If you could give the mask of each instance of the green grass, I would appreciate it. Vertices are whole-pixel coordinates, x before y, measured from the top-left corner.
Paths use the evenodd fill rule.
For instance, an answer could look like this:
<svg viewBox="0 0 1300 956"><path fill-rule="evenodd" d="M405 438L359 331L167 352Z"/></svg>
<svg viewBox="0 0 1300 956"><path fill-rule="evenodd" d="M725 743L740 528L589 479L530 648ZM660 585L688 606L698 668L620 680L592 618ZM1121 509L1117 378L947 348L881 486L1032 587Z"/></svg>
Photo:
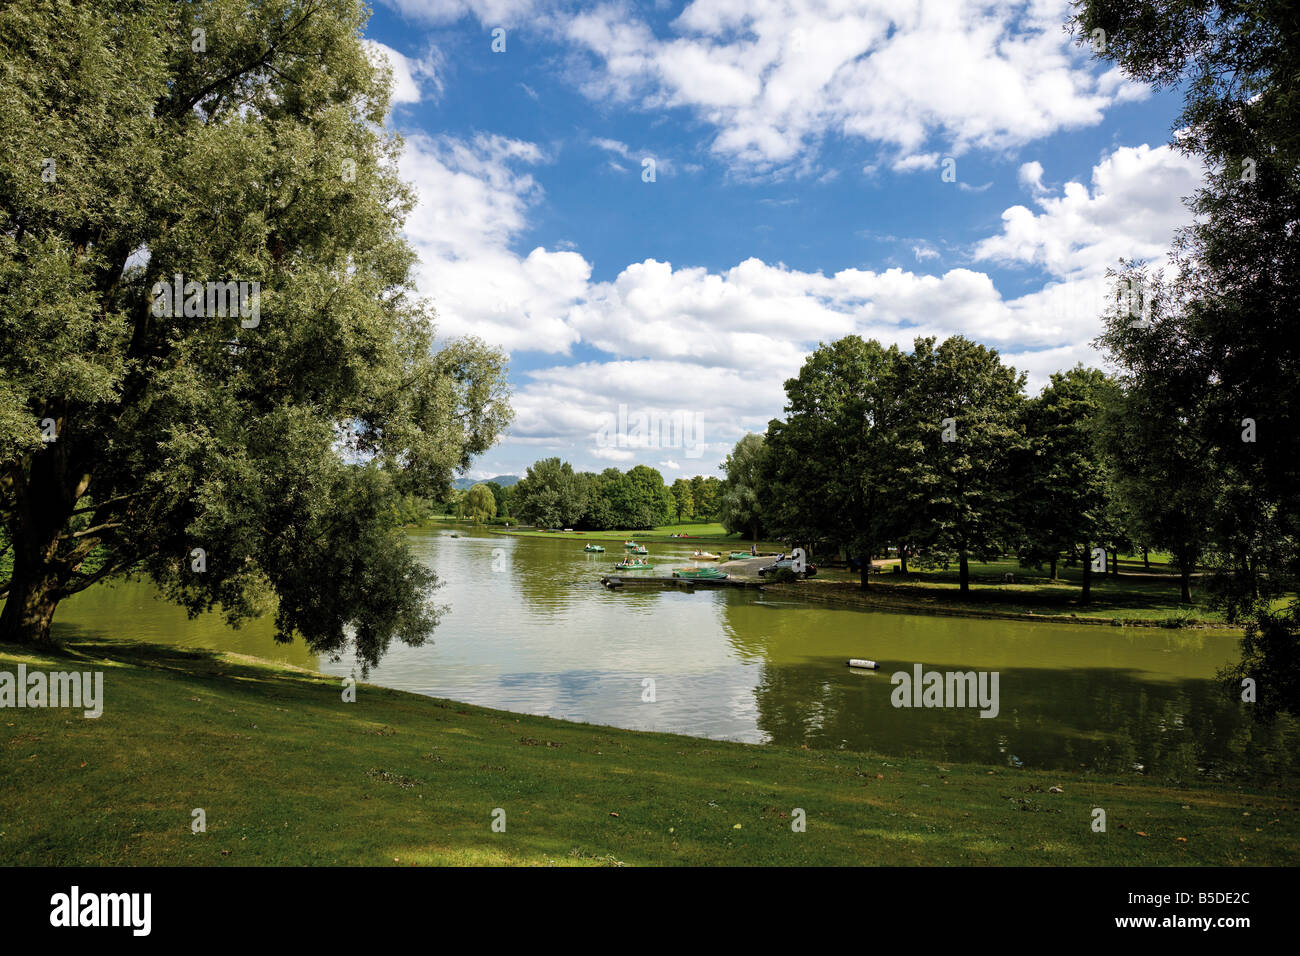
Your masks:
<svg viewBox="0 0 1300 956"><path fill-rule="evenodd" d="M1053 618L1100 618L1123 623L1147 623L1183 626L1200 624L1226 626L1222 613L1208 606L1205 593L1193 579L1192 604L1182 603L1177 575L1153 559L1150 572L1143 569L1140 557L1133 561L1121 561L1119 576L1093 574L1089 604L1080 604L1082 568L1058 566L1058 581L1050 580L1050 571L1021 568L1015 558L969 563L971 591L966 599L960 596L958 568L925 570L910 566L908 576L892 573L895 562L871 578L871 589L865 595L857 590L858 574L842 570L823 569L814 580L786 587L810 597L883 607L896 606L942 613L968 613L998 615L1020 615ZM1014 583L1003 583L1007 572L1014 575Z"/></svg>
<svg viewBox="0 0 1300 956"><path fill-rule="evenodd" d="M635 864L997 864L1143 865L1300 863L1296 781L1244 784L1166 781L992 768L858 753L745 745L629 731L516 715L362 685L352 704L341 702L339 680L233 655L127 642L90 641L65 633L65 650L53 655L0 645L0 668L104 670L106 709L97 721L66 710L1 710L0 864L393 865L456 864L598 865ZM1090 831L1094 806L1108 814L1108 833ZM206 810L207 833L190 832L192 809ZM506 810L507 832L491 832L493 808ZM807 811L807 832L791 832L794 808Z"/></svg>

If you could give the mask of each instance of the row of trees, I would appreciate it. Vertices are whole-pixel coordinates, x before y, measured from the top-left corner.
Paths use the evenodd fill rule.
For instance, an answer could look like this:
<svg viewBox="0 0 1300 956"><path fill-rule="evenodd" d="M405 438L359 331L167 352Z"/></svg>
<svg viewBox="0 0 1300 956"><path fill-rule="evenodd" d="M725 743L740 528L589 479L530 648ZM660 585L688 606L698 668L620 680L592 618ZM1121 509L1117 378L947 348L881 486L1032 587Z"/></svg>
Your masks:
<svg viewBox="0 0 1300 956"><path fill-rule="evenodd" d="M721 511L727 530L769 534L826 550L842 550L863 560L862 587L868 587L867 560L892 545L907 569L907 562L958 564L961 592L969 592L969 562L1015 552L1026 566L1048 566L1054 579L1061 560L1083 565L1081 601L1089 601L1095 550L1116 558L1121 551L1167 550L1180 574L1181 600L1190 603L1190 575L1204 563L1219 571L1215 586L1234 581L1251 597L1277 593L1285 577L1275 573L1278 530L1266 531L1271 513L1229 459L1265 455L1254 420L1223 408L1218 421L1188 417L1185 391L1202 387L1164 377L1111 376L1082 366L1055 375L1037 397L1025 397L1024 376L1002 363L997 352L957 335L937 345L933 338L917 339L911 352L848 336L816 350L787 387L786 417L771 422L765 436L747 435L727 459ZM1107 338L1128 335L1129 319L1121 310L1107 318ZM1160 329L1167 299L1158 293L1148 317ZM1214 448L1197 434L1198 428L1221 439Z"/></svg>
<svg viewBox="0 0 1300 956"><path fill-rule="evenodd" d="M1025 398L1024 376L1002 363L997 352L957 335L937 345L934 338L917 339L910 353L853 335L818 348L787 386L786 418L772 421L765 436L745 436L727 460L723 513L727 529L770 534L828 550L842 550L863 560L862 587L868 587L867 561L893 545L903 561L958 563L962 593L969 591L969 563L1016 550L1027 563L1049 565L1055 578L1058 561L1090 558L1093 547L1125 551L1134 545L1133 524L1124 522L1102 438L1104 413L1116 403L1119 385L1098 371L1080 368L1056 375L1038 398ZM1084 600L1088 598L1090 561L1085 561ZM1156 539L1137 534L1143 545L1158 546Z"/></svg>
<svg viewBox="0 0 1300 956"><path fill-rule="evenodd" d="M610 467L599 473L575 472L571 465L555 457L535 462L512 491L513 512L522 521L542 527L573 527L588 530L623 529L648 529L678 521L712 518L721 481L715 477L679 478L670 487L666 485L660 472L648 466L638 465L625 472Z"/></svg>

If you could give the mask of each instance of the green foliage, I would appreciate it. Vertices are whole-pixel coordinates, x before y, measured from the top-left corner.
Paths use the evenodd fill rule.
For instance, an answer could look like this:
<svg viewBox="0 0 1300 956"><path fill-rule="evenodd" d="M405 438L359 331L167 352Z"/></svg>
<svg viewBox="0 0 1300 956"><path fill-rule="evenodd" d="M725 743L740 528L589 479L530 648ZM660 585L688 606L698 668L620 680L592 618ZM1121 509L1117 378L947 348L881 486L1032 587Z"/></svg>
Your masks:
<svg viewBox="0 0 1300 956"><path fill-rule="evenodd" d="M670 490L673 497L673 513L675 520L679 523L686 521L695 516L694 499L691 480L683 478L677 478L673 483Z"/></svg>
<svg viewBox="0 0 1300 956"><path fill-rule="evenodd" d="M722 481L715 476L696 476L690 478L692 499L694 506L694 514L696 518L704 520L714 520L717 515L717 501Z"/></svg>
<svg viewBox="0 0 1300 956"><path fill-rule="evenodd" d="M786 419L769 424L765 477L771 502L764 520L780 536L807 544L816 542L868 560L881 544L899 530L895 455L906 404L897 375L903 358L896 347L885 349L876 340L866 341L854 335L820 347L807 359L797 378L786 381Z"/></svg>
<svg viewBox="0 0 1300 956"><path fill-rule="evenodd" d="M141 568L193 612L218 603L235 622L275 604L283 638L300 635L318 652L337 653L354 638L362 662L374 662L392 637L418 644L433 622L427 603L433 577L413 560L398 534L404 495L428 495L492 444L510 419L502 354L470 339L435 350L430 313L412 294L413 253L400 233L413 196L396 174L400 142L385 131L389 77L374 67L361 40L365 11L351 0L95 3L37 0L0 9L0 269L0 515L15 551L0 632L7 640L44 641L58 601L108 575ZM164 315L152 306L176 273L191 281L259 283L259 321L240 314ZM207 30L206 53L190 48L195 27ZM57 441L41 443L40 422L57 425ZM208 556L205 572L191 570L196 547ZM86 562L95 552L107 557L94 571Z"/></svg>
<svg viewBox="0 0 1300 956"><path fill-rule="evenodd" d="M1018 510L1025 542L1021 554L1032 561L1054 560L1062 552L1077 552L1084 567L1084 590L1090 589L1090 550L1093 545L1110 546L1121 533L1121 517L1109 456L1101 441L1101 422L1104 411L1122 399L1118 385L1098 370L1078 367L1063 373L1055 373L1040 395L1026 403L1021 412L1026 441L1017 469L1021 504Z"/></svg>
<svg viewBox="0 0 1300 956"><path fill-rule="evenodd" d="M413 494L407 493L400 496L394 503L394 516L396 521L403 525L417 524L427 520L435 515L435 503L429 499Z"/></svg>
<svg viewBox="0 0 1300 956"><path fill-rule="evenodd" d="M539 527L573 527L589 530L624 529L651 529L670 523L676 514L677 500L657 470L643 465L636 466L625 473L611 467L598 474L574 472L570 464L556 457L536 462L513 490L512 506L521 520Z"/></svg>
<svg viewBox="0 0 1300 956"><path fill-rule="evenodd" d="M490 481L485 484L491 491L494 498L495 508L495 515L499 517L505 517L512 514L513 486L504 486L494 481Z"/></svg>
<svg viewBox="0 0 1300 956"><path fill-rule="evenodd" d="M1071 26L1081 40L1103 30L1107 43L1100 53L1133 79L1183 91L1185 103L1175 147L1204 160L1207 178L1190 203L1196 219L1177 239L1174 287L1154 289L1163 306L1153 329L1111 320L1101 342L1134 382L1135 411L1163 416L1148 428L1169 440L1153 450L1157 482L1137 492L1136 514L1166 539L1184 539L1178 562L1185 572L1197 547L1209 550L1212 592L1232 617L1247 621L1246 664L1289 690L1279 708L1300 711L1300 687L1292 678L1296 651L1285 648L1287 628L1268 607L1278 595L1295 592L1300 575L1300 366L1300 340L1294 329L1300 286L1300 131L1294 119L1300 106L1300 36L1294 3L1283 0L1082 0ZM1190 468L1180 488L1171 477L1180 464ZM1299 612L1293 600L1285 616L1293 623ZM1246 427L1254 428L1254 440L1243 440ZM1131 265L1120 276L1133 277Z"/></svg>
<svg viewBox="0 0 1300 956"><path fill-rule="evenodd" d="M908 410L896 432L895 448L889 462L898 492L893 500L899 512L899 532L908 548L938 558L953 557L962 569L962 591L967 589L966 565L970 555L986 561L1005 550L1018 533L1015 486L1011 465L1024 449L1020 421L1024 375L1002 364L996 352L956 335L936 347L933 338L915 340L913 351L904 355L896 378Z"/></svg>
<svg viewBox="0 0 1300 956"><path fill-rule="evenodd" d="M1268 718L1280 712L1294 712L1295 702L1300 699L1300 624L1292 609L1279 613L1263 611L1251 616L1246 622L1242 658L1239 662L1224 669L1220 674L1228 696L1241 699L1246 679L1254 682L1255 698L1251 705L1258 709L1259 717Z"/></svg>
<svg viewBox="0 0 1300 956"><path fill-rule="evenodd" d="M746 533L757 543L763 527L764 500L768 492L766 468L766 443L763 436L751 432L740 439L723 465L727 478L717 499L717 518L729 533Z"/></svg>
<svg viewBox="0 0 1300 956"><path fill-rule="evenodd" d="M481 483L471 486L466 495L466 507L473 520L481 522L496 516L496 499L488 485Z"/></svg>
<svg viewBox="0 0 1300 956"><path fill-rule="evenodd" d="M528 468L526 474L514 488L513 500L517 515L525 522L542 527L566 527L574 525L587 509L587 482L575 473L570 465L556 457L539 460Z"/></svg>

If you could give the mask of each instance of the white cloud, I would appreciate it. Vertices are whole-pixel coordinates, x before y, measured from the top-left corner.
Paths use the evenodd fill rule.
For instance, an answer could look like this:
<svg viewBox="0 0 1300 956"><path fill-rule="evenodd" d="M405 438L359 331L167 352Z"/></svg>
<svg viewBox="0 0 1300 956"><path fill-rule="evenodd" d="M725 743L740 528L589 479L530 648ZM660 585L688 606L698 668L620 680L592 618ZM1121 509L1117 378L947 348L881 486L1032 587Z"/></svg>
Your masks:
<svg viewBox="0 0 1300 956"><path fill-rule="evenodd" d="M939 152L915 154L900 157L891 163L891 168L896 172L910 172L925 169L932 169L938 166L940 158Z"/></svg>
<svg viewBox="0 0 1300 956"><path fill-rule="evenodd" d="M595 137L590 140L591 144L602 150L612 153L632 163L640 170L647 168L647 159L653 164L656 175L663 174L671 175L676 171L673 162L669 159L657 156L653 151L647 150L638 151L619 140ZM608 165L617 171L625 172L627 168L610 159Z"/></svg>
<svg viewBox="0 0 1300 956"><path fill-rule="evenodd" d="M1019 183L1029 189L1036 195L1041 195L1045 190L1042 180L1044 169L1040 162L1030 161L1021 165L1018 175Z"/></svg>
<svg viewBox="0 0 1300 956"><path fill-rule="evenodd" d="M432 46L425 56L418 60L406 56L390 47L373 40L365 39L364 43L370 55L375 61L388 66L392 74L391 105L419 103L430 91L435 98L442 93L440 53Z"/></svg>
<svg viewBox="0 0 1300 956"><path fill-rule="evenodd" d="M545 159L536 145L498 136L481 135L470 141L414 135L407 138L400 174L417 188L420 200L405 229L418 254L417 285L437 307L439 333L446 336L476 335L507 349L532 348L564 353L578 337L564 319L570 307L585 291L592 268L579 253L536 248L523 257L511 250L511 244L526 227L526 208L540 196L540 188L529 173L517 171L519 166L539 163Z"/></svg>
<svg viewBox="0 0 1300 956"><path fill-rule="evenodd" d="M1042 166L1032 162L1021 168L1021 181L1038 185L1037 212L1019 204L1004 211L1002 232L977 244L977 259L1039 265L1060 278L1079 278L1100 275L1122 257L1162 261L1176 229L1190 221L1181 197L1190 196L1204 179L1201 164L1168 146L1121 147L1102 160L1092 171L1091 188L1077 182L1067 182L1057 197L1041 189Z"/></svg>
<svg viewBox="0 0 1300 956"><path fill-rule="evenodd" d="M624 143L617 140L605 138L592 138L591 143L601 149L615 154L625 159L630 160L634 159L631 149Z"/></svg>
<svg viewBox="0 0 1300 956"><path fill-rule="evenodd" d="M587 63L574 77L592 99L628 101L653 111L683 106L716 131L712 151L741 170L758 173L782 169L806 170L820 139L831 134L859 138L892 153L891 166L903 169L931 165L937 157L926 145L940 139L954 155L975 147L1004 149L1065 129L1099 123L1106 106L1143 95L1145 91L1112 72L1100 75L1060 28L1070 14L1068 0L1034 0L1026 5L968 0L914 4L874 0L849 5L815 0L776 0L744 4L731 0L693 0L671 25L672 35L660 35L622 5L606 4L574 14L554 13L544 21L566 41L589 54Z"/></svg>

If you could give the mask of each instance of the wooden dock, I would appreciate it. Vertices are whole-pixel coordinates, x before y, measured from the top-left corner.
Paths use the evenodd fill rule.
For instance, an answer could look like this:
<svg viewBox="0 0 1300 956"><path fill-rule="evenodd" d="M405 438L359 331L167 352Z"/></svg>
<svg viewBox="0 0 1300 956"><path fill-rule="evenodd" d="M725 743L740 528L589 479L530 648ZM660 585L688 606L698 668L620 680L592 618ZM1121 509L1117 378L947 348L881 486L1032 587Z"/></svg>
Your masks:
<svg viewBox="0 0 1300 956"><path fill-rule="evenodd" d="M693 590L697 588L722 588L763 589L760 581L744 580L730 577L718 580L665 577L625 577L617 575L601 576L600 583L610 590L619 590L626 587L639 588L671 588L687 590Z"/></svg>

